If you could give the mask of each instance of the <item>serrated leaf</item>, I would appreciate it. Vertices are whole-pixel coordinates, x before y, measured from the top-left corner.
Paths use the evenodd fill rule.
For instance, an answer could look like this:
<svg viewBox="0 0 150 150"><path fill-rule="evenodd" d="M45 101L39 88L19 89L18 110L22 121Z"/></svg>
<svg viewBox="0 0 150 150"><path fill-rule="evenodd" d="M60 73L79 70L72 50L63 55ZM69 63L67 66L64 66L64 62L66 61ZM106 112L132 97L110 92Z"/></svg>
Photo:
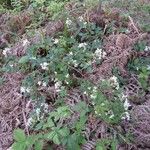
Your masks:
<svg viewBox="0 0 150 150"><path fill-rule="evenodd" d="M26 136L23 130L19 129L18 129L14 131L14 139L19 142L22 142L26 140Z"/></svg>

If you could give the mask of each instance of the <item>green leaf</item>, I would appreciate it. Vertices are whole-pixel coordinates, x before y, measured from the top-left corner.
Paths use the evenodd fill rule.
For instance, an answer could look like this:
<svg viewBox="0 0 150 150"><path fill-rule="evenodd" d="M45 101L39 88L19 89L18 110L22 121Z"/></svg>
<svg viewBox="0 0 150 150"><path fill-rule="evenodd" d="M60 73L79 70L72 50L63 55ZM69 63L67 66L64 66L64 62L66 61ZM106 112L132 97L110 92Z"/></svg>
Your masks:
<svg viewBox="0 0 150 150"><path fill-rule="evenodd" d="M63 128L58 131L61 136L65 137L69 135L69 129L67 128Z"/></svg>
<svg viewBox="0 0 150 150"><path fill-rule="evenodd" d="M67 150L80 150L80 146L78 141L79 137L78 135L74 134L72 134L72 135L68 137L67 144Z"/></svg>
<svg viewBox="0 0 150 150"><path fill-rule="evenodd" d="M18 129L14 131L14 139L19 142L27 141L26 140L26 136L23 130L19 129Z"/></svg>
<svg viewBox="0 0 150 150"><path fill-rule="evenodd" d="M39 141L37 142L36 142L34 146L35 150L42 150L43 146L43 141Z"/></svg>
<svg viewBox="0 0 150 150"><path fill-rule="evenodd" d="M12 145L12 149L15 150L26 150L26 144L24 143L16 142Z"/></svg>
<svg viewBox="0 0 150 150"><path fill-rule="evenodd" d="M117 148L117 141L114 139L111 144L112 150L116 150Z"/></svg>
<svg viewBox="0 0 150 150"><path fill-rule="evenodd" d="M59 139L58 134L55 134L53 138L53 142L58 145L60 144L60 140Z"/></svg>
<svg viewBox="0 0 150 150"><path fill-rule="evenodd" d="M52 140L56 133L54 132L56 131L53 131L49 133L46 135L46 139L47 138L51 140Z"/></svg>
<svg viewBox="0 0 150 150"><path fill-rule="evenodd" d="M28 56L25 56L21 57L21 59L17 62L20 64L24 64L28 62L29 62L29 57Z"/></svg>

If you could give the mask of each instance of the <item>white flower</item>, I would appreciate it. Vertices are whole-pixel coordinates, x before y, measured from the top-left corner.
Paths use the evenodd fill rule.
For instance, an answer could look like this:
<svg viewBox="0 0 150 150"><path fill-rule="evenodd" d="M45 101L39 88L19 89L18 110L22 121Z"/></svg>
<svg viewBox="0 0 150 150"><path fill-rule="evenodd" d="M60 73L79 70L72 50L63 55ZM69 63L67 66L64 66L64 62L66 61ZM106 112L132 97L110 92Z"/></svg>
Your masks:
<svg viewBox="0 0 150 150"><path fill-rule="evenodd" d="M46 82L43 82L42 85L44 87L48 86L47 85Z"/></svg>
<svg viewBox="0 0 150 150"><path fill-rule="evenodd" d="M77 67L79 64L78 65L77 60L73 60L73 63L74 67Z"/></svg>
<svg viewBox="0 0 150 150"><path fill-rule="evenodd" d="M127 110L129 110L127 109L131 106L127 99L127 97L124 103L124 109Z"/></svg>
<svg viewBox="0 0 150 150"><path fill-rule="evenodd" d="M65 81L68 86L69 82L67 81Z"/></svg>
<svg viewBox="0 0 150 150"><path fill-rule="evenodd" d="M62 82L61 81L57 81L54 86L55 86L55 88L56 92L60 92L61 91L60 88L62 84Z"/></svg>
<svg viewBox="0 0 150 150"><path fill-rule="evenodd" d="M90 96L91 99L96 99L97 95L93 94L91 95Z"/></svg>
<svg viewBox="0 0 150 150"><path fill-rule="evenodd" d="M7 56L7 52L11 51L10 50L10 48L5 48L2 53L6 58Z"/></svg>
<svg viewBox="0 0 150 150"><path fill-rule="evenodd" d="M42 83L41 81L38 81L38 82L39 87Z"/></svg>
<svg viewBox="0 0 150 150"><path fill-rule="evenodd" d="M29 93L30 93L30 88L26 88L26 92Z"/></svg>
<svg viewBox="0 0 150 150"><path fill-rule="evenodd" d="M72 23L72 21L68 18L67 17L66 24L68 28Z"/></svg>
<svg viewBox="0 0 150 150"><path fill-rule="evenodd" d="M71 52L70 51L69 56L73 56L73 52Z"/></svg>
<svg viewBox="0 0 150 150"><path fill-rule="evenodd" d="M130 114L128 112L124 112L123 117L120 119L127 120L129 121L130 119Z"/></svg>
<svg viewBox="0 0 150 150"><path fill-rule="evenodd" d="M33 118L32 117L28 119L27 122L27 126L31 126L33 121Z"/></svg>
<svg viewBox="0 0 150 150"><path fill-rule="evenodd" d="M50 65L46 62L42 63L39 65L41 66L43 70L48 70L48 65Z"/></svg>
<svg viewBox="0 0 150 150"><path fill-rule="evenodd" d="M88 87L88 90L91 90L91 87Z"/></svg>
<svg viewBox="0 0 150 150"><path fill-rule="evenodd" d="M48 104L46 103L41 103L41 107L43 107L45 113L49 112L48 111Z"/></svg>
<svg viewBox="0 0 150 150"><path fill-rule="evenodd" d="M85 91L84 90L83 94L87 95L87 92Z"/></svg>
<svg viewBox="0 0 150 150"><path fill-rule="evenodd" d="M78 48L84 48L85 49L87 45L87 43L83 42L85 43L80 43L78 46Z"/></svg>
<svg viewBox="0 0 150 150"><path fill-rule="evenodd" d="M23 46L26 46L30 44L31 43L27 40L29 39L25 39L24 41L23 39Z"/></svg>
<svg viewBox="0 0 150 150"><path fill-rule="evenodd" d="M15 65L11 64L10 63L10 67L13 67Z"/></svg>
<svg viewBox="0 0 150 150"><path fill-rule="evenodd" d="M56 89L60 87L62 83L60 82L62 81L59 81L55 83L55 87Z"/></svg>
<svg viewBox="0 0 150 150"><path fill-rule="evenodd" d="M113 76L109 79L111 86L115 87L116 90L120 89L119 88L119 84L117 80L117 77L115 76Z"/></svg>
<svg viewBox="0 0 150 150"><path fill-rule="evenodd" d="M22 93L27 93L25 92L30 93L30 88L22 87L20 89L21 94Z"/></svg>
<svg viewBox="0 0 150 150"><path fill-rule="evenodd" d="M126 31L125 31L127 34L130 33L130 30L126 29Z"/></svg>
<svg viewBox="0 0 150 150"><path fill-rule="evenodd" d="M56 44L60 41L58 39L54 39L54 44Z"/></svg>
<svg viewBox="0 0 150 150"><path fill-rule="evenodd" d="M126 100L128 96L123 93L122 92L121 98L122 100Z"/></svg>
<svg viewBox="0 0 150 150"><path fill-rule="evenodd" d="M25 93L26 92L26 88L25 87L21 87L20 90L21 93Z"/></svg>
<svg viewBox="0 0 150 150"><path fill-rule="evenodd" d="M93 91L96 91L98 89L95 85L93 88Z"/></svg>
<svg viewBox="0 0 150 150"><path fill-rule="evenodd" d="M69 74L68 74L64 77L69 78Z"/></svg>
<svg viewBox="0 0 150 150"><path fill-rule="evenodd" d="M93 107L95 104L93 101L92 103Z"/></svg>
<svg viewBox="0 0 150 150"><path fill-rule="evenodd" d="M83 22L84 20L85 19L81 16L78 18L80 22Z"/></svg>
<svg viewBox="0 0 150 150"><path fill-rule="evenodd" d="M102 49L97 48L95 52L95 53L97 56L101 55L102 51Z"/></svg>
<svg viewBox="0 0 150 150"><path fill-rule="evenodd" d="M100 59L104 58L107 54L106 52L101 49L97 48L95 52L95 56L99 58Z"/></svg>
<svg viewBox="0 0 150 150"><path fill-rule="evenodd" d="M145 51L150 51L150 46L146 46L144 50Z"/></svg>

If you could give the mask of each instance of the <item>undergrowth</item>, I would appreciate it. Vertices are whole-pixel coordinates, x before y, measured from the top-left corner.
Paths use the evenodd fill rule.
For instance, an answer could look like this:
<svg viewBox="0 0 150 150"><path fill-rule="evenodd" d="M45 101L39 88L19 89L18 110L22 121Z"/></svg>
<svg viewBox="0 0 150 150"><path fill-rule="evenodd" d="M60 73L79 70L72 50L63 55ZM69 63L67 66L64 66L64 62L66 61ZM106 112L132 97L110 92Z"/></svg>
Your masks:
<svg viewBox="0 0 150 150"><path fill-rule="evenodd" d="M13 0L3 4L0 8L2 12L8 11L12 13L17 14L21 11L28 9L34 11L33 19L31 24L24 30L28 35L34 28L39 27L43 22L44 18L51 18L52 20L63 17L64 26L63 30L52 37L47 37L43 36L41 41L36 44L30 45L30 42L27 38L23 40L23 45L28 47L25 55L21 57L17 57L8 55L11 45L3 50L0 54L1 66L0 74L9 73L20 72L26 75L22 82L19 92L23 95L21 96L33 103L34 107L28 116L25 129L14 129L14 142L12 146L12 150L26 150L30 149L41 150L46 147L46 149L55 149L54 146L60 146L68 150L77 150L82 148L89 140L84 132L86 131L87 124L90 116L99 121L104 123L107 128L108 135L104 137L98 137L95 141L96 150L106 150L104 149L116 150L118 143L130 144L130 133L125 133L120 129L122 121L131 121L129 107L131 106L127 100L123 87L128 83L124 81L120 74L114 71L114 76L101 80L96 85L87 75L95 73L94 67L100 66L107 56L108 54L103 48L104 36L113 33L113 22L108 22L107 30L96 25L95 23L87 21L82 15L77 17L71 16L69 12L64 12L64 7L69 0L60 1L58 0L23 0L19 1ZM148 58L140 57L129 61L127 67L129 74L136 74L138 79L146 93L149 91L148 81L150 74L150 62ZM143 42L138 42L134 47L137 52L143 52L146 48L150 48ZM134 6L134 11L141 9L145 12L149 12L149 5L144 5L141 7L137 6ZM94 2L87 0L85 4L86 9L96 4L98 5L98 1ZM120 7L124 4L127 8L131 4L118 2L113 4ZM74 89L79 90L81 94L74 93L70 102L70 94ZM3 78L0 78L0 85L5 82ZM145 31L149 30L146 23L144 25ZM107 10L108 3L106 0L105 6ZM95 131L89 136L94 137ZM78 2L78 4L84 5L84 2ZM73 115L78 118L73 119Z"/></svg>

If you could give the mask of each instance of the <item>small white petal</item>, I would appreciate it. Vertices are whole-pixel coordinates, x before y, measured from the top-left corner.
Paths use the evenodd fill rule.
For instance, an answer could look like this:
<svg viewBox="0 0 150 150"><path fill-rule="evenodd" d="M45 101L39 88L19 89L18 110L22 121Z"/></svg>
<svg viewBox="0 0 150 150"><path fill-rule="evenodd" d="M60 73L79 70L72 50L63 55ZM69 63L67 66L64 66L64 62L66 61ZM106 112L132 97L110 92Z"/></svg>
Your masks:
<svg viewBox="0 0 150 150"><path fill-rule="evenodd" d="M38 81L38 82L39 87L42 83L41 81Z"/></svg>
<svg viewBox="0 0 150 150"><path fill-rule="evenodd" d="M46 82L43 82L42 86L45 87L47 86Z"/></svg>
<svg viewBox="0 0 150 150"><path fill-rule="evenodd" d="M68 18L67 17L66 24L68 27L72 24L72 21Z"/></svg>
<svg viewBox="0 0 150 150"><path fill-rule="evenodd" d="M23 41L23 46L26 46L30 44L30 42L26 39L24 40Z"/></svg>
<svg viewBox="0 0 150 150"><path fill-rule="evenodd" d="M25 87L21 87L20 90L21 93L25 93L26 92L26 88Z"/></svg>
<svg viewBox="0 0 150 150"><path fill-rule="evenodd" d="M54 39L54 44L56 44L60 41L58 39Z"/></svg>
<svg viewBox="0 0 150 150"><path fill-rule="evenodd" d="M29 93L30 93L30 88L26 88L26 92Z"/></svg>

